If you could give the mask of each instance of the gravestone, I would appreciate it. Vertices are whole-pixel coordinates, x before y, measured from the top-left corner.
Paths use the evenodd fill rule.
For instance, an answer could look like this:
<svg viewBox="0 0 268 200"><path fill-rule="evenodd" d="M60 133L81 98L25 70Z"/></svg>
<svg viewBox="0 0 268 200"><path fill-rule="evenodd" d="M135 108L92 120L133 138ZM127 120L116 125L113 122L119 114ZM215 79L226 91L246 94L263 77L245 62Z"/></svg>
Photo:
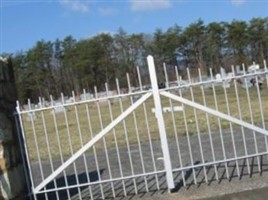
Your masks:
<svg viewBox="0 0 268 200"><path fill-rule="evenodd" d="M56 113L54 114L63 113L66 111L65 108L62 103L58 102L56 102L55 105L54 109L51 111L51 115L52 114Z"/></svg>
<svg viewBox="0 0 268 200"><path fill-rule="evenodd" d="M20 152L16 123L14 113L16 106L17 94L15 86L15 80L11 62L9 59L4 59L0 56L0 199L15 199L13 198L23 199L25 192L26 180L24 174L24 170L22 162L22 158Z"/></svg>

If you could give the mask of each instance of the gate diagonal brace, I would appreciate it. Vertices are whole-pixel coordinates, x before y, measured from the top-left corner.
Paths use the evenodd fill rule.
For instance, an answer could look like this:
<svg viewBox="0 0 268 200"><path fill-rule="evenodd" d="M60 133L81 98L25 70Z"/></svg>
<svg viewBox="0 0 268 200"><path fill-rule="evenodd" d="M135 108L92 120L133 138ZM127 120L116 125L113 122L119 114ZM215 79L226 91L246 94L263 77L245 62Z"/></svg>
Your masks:
<svg viewBox="0 0 268 200"><path fill-rule="evenodd" d="M264 129L254 125L248 123L242 120L235 118L231 116L218 111L204 106L195 102L189 100L179 96L163 91L159 93L166 97L170 98L174 100L182 103L189 106L205 112L223 119L234 123L236 124L252 130L262 134L268 136L268 131Z"/></svg>
<svg viewBox="0 0 268 200"><path fill-rule="evenodd" d="M109 124L93 138L81 148L71 157L59 167L50 175L39 184L34 190L35 193L37 193L62 172L79 157L84 153L102 138L117 125L123 120L137 108L143 103L151 96L152 96L152 93L149 93L145 94L138 100L134 103L126 110Z"/></svg>

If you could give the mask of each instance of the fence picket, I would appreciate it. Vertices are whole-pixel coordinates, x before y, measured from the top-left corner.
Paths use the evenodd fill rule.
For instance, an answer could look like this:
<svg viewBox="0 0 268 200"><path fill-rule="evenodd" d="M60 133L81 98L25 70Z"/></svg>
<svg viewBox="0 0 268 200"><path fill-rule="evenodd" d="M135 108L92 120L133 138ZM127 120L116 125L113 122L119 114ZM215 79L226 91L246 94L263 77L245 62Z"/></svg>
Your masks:
<svg viewBox="0 0 268 200"><path fill-rule="evenodd" d="M220 181L224 175L230 180L234 175L228 162L235 163L234 168L238 177L244 176L243 166L238 164L244 160L247 173L251 174L256 167L261 173L263 164L260 158L264 155L268 156L268 133L266 129L267 117L267 100L268 72L265 60L263 64L265 69L246 71L243 64L243 73L237 66L237 73L232 65L231 77L221 68L221 73L214 76L211 68L208 77L203 76L199 68L195 78L187 68L187 78L183 80L176 67L171 70L170 65L163 64L165 86L158 84L153 56L148 56L147 60L151 85L143 85L144 75L137 65L136 70L137 80L127 74L126 88L120 88L118 78L115 83L116 91L111 92L106 82L104 92L98 92L96 86L92 95L83 90L83 94L77 96L72 92L72 97L68 99L61 93L61 99L57 101L50 96L50 106L43 98L39 98L39 105L34 105L28 99L28 108L22 109L17 102L18 125L22 132L26 158L24 166L28 165L30 178L32 182L32 194L36 200L39 195L43 195L44 199L57 198L55 199L75 198L73 193L75 189L76 198L81 199L87 194L91 199L98 198L113 198L150 191L154 188L161 190L165 182L170 192L177 185L187 186L191 180L196 184L201 182ZM250 161L254 161L257 157L257 167L250 166ZM176 109L177 101L181 105L180 109ZM225 165L221 170L220 164Z"/></svg>

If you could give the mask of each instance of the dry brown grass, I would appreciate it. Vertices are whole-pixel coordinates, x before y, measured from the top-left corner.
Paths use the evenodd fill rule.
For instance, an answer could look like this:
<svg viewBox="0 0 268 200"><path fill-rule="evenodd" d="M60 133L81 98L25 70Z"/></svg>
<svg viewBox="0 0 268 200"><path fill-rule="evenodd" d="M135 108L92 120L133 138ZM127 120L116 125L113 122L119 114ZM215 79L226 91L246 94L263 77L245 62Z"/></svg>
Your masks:
<svg viewBox="0 0 268 200"><path fill-rule="evenodd" d="M61 113L56 114L56 124L51 113L51 109L41 112L37 112L37 118L33 124L26 120L26 115L23 115L24 130L27 138L27 145L31 159L38 160L38 150L42 159L49 159L48 147L53 158L58 158L61 152L65 156L71 155L72 151L74 152L81 148L81 138L84 145L87 142L102 129L96 103L88 103L75 106L68 106L66 109L66 117ZM179 137L186 135L185 119L188 127L188 134L193 136L197 131L197 122L201 133L208 133L208 122L212 132L216 132L219 129L218 118L210 115L208 117L209 121L207 121L207 115L203 111L197 110L197 120L195 117L193 108L186 106L185 109L186 118L183 117L183 112L175 112L175 122L173 122L171 113L165 113L164 117L166 128L168 138L175 138L174 125ZM260 103L258 97L257 88L249 88L250 98L250 103L248 103L246 90L242 88L238 88L240 107L243 120L251 123L249 104L252 109L254 124L261 126L263 121L261 114ZM140 106L135 112L138 131L138 137L135 128L134 118L132 114L125 119L128 140L130 144L136 144L139 138L141 142L147 142L149 138L146 120L144 114L144 107ZM127 145L123 122L114 128L115 136L112 131L105 136L106 143L109 148L115 147L115 139L120 147ZM147 112L150 129L150 137L154 140L159 140L159 134L155 116L151 110L154 107L152 97L144 103ZM228 101L231 116L239 118L239 109L233 85L231 88L227 89ZM217 99L217 103L220 111L227 114L227 104L225 98L223 87L216 87ZM103 127L107 126L111 121L108 104L101 102L100 109ZM268 92L266 87L260 91L261 97L262 110L266 120L268 115ZM205 89L205 95L207 106L214 109L215 105L212 89ZM204 104L202 94L200 87L194 87L193 90L196 103ZM113 101L111 108L114 118L120 115L121 111L119 101ZM230 122L221 119L221 128L226 129L230 127ZM163 106L170 106L170 100L162 96L162 102ZM130 99L124 99L123 106L124 110L131 105ZM190 90L183 91L183 97L191 100ZM104 149L104 144L101 139L95 146L98 149ZM92 132L90 130L87 114L87 106L89 111L91 120ZM179 102L171 101L174 106L182 105ZM34 134L38 140L36 144ZM70 134L68 138L68 130Z"/></svg>

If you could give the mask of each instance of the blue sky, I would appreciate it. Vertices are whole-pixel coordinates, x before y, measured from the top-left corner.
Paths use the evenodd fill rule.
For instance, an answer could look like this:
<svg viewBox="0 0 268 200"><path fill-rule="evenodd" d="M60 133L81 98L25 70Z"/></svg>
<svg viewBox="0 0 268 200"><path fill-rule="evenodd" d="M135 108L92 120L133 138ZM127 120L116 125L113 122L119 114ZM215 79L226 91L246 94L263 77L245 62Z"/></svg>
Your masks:
<svg viewBox="0 0 268 200"><path fill-rule="evenodd" d="M5 52L12 53L22 50L26 50L32 47L37 41L42 39L53 41L57 38L62 39L70 34L77 39L83 39L88 38L102 32L108 32L114 35L120 26L129 33L153 33L158 28L165 30L175 24L184 27L194 22L199 18L203 19L206 24L214 21L218 22L223 21L230 22L235 19L248 21L254 17L268 17L268 0L169 0L0 0L0 21L0 54Z"/></svg>

